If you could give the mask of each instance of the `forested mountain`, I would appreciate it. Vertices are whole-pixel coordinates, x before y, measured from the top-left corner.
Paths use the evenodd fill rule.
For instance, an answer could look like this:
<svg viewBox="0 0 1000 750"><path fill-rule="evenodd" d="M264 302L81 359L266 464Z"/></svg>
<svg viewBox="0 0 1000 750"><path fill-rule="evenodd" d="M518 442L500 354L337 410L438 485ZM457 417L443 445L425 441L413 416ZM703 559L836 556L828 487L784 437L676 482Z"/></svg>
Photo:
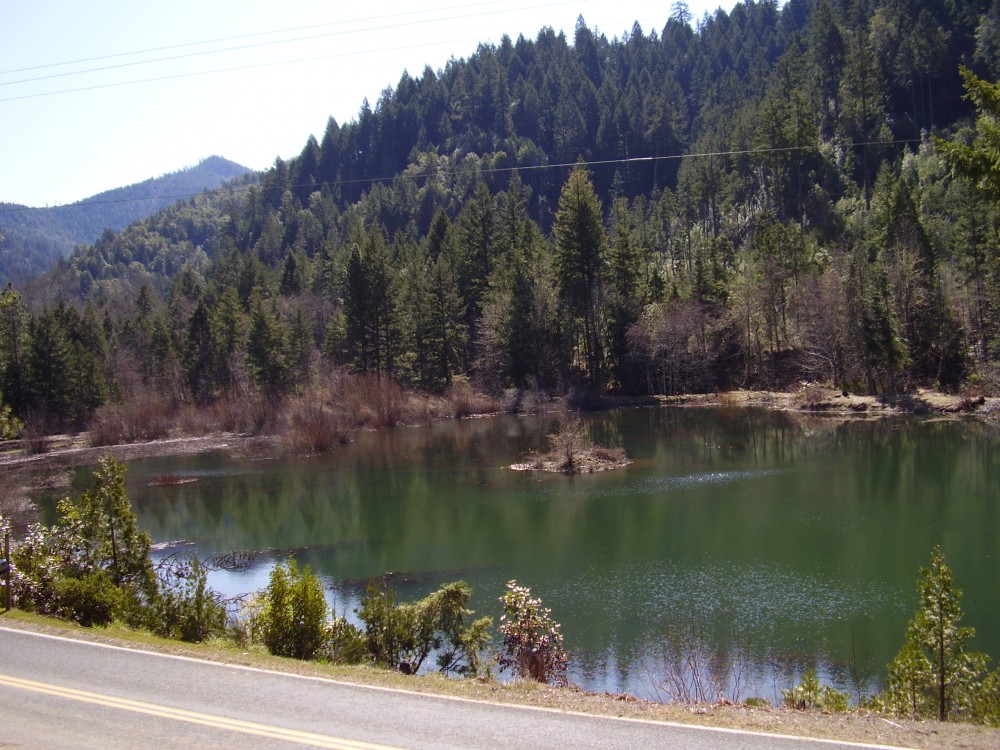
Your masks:
<svg viewBox="0 0 1000 750"><path fill-rule="evenodd" d="M105 229L118 230L175 202L180 198L213 189L248 172L247 168L218 156L211 156L195 166L129 186L107 191L69 205L45 208L30 208L14 204L0 204L0 279L5 283L11 280L17 282L50 269L58 259L68 256L75 246L96 241Z"/></svg>
<svg viewBox="0 0 1000 750"><path fill-rule="evenodd" d="M664 28L608 39L578 22L572 40L551 30L478 48L472 57L401 79L343 126L333 121L293 159L276 161L257 183L197 196L80 249L8 307L1 322L4 397L20 413L37 408L65 421L81 421L98 403L145 390L203 403L253 392L275 397L304 389L340 366L436 392L462 376L485 390L537 387L557 392L669 393L744 386L782 388L803 380L892 395L920 386L997 390L1000 325L997 194L971 164L992 147L1000 93L964 99L965 87L1000 75L1000 0L905 3L893 0L793 0L742 4L697 21L678 2ZM45 379L54 362L81 379L64 394ZM940 146L946 141L969 150L962 158Z"/></svg>

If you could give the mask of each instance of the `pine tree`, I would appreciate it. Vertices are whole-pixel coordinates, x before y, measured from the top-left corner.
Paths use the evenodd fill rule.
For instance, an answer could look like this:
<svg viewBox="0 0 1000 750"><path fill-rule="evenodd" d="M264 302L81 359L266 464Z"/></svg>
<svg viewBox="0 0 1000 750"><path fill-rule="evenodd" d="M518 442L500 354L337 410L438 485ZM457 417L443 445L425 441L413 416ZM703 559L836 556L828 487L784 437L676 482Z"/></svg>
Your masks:
<svg viewBox="0 0 1000 750"><path fill-rule="evenodd" d="M197 402L206 403L213 397L214 383L212 378L214 355L213 341L211 332L209 307L203 301L199 301L188 322L184 360L184 367L187 385L192 396Z"/></svg>
<svg viewBox="0 0 1000 750"><path fill-rule="evenodd" d="M639 249L633 237L633 222L626 198L618 198L612 205L612 239L608 252L609 295L608 304L608 320L609 360L619 385L627 385L626 360L629 348L628 341L629 330L638 320L644 302L639 287L641 264Z"/></svg>
<svg viewBox="0 0 1000 750"><path fill-rule="evenodd" d="M456 222L457 230L457 249L459 261L459 285L468 310L468 323L473 326L481 313L482 302L498 249L498 217L493 198L484 182L479 182L472 197L465 205Z"/></svg>
<svg viewBox="0 0 1000 750"><path fill-rule="evenodd" d="M893 186L885 220L886 224L881 240L888 259L896 313L900 321L902 334L908 345L912 372L921 382L934 382L945 388L955 388L965 374L965 368L960 327L945 299L938 276L937 259L930 240L923 225L906 180L900 180Z"/></svg>
<svg viewBox="0 0 1000 750"><path fill-rule="evenodd" d="M603 224L601 204L595 192L588 173L583 167L577 167L571 173L562 190L553 230L556 240L554 267L561 302L565 305L568 314L573 347L581 353L586 378L593 387L602 386L604 350L604 338L602 308L604 283L603 272L607 243Z"/></svg>
<svg viewBox="0 0 1000 750"><path fill-rule="evenodd" d="M9 283L0 296L0 389L14 412L22 414L27 404L27 340L28 316L20 294Z"/></svg>
<svg viewBox="0 0 1000 750"><path fill-rule="evenodd" d="M436 381L450 386L453 373L459 371L467 343L468 333L465 319L466 307L461 298L452 262L446 254L441 254L429 267L429 286L431 306L430 315L430 329L435 345L431 348L430 357L431 371Z"/></svg>
<svg viewBox="0 0 1000 750"><path fill-rule="evenodd" d="M288 328L282 320L273 301L266 301L261 294L255 294L251 302L249 330L247 344L247 364L251 377L270 395L278 395L284 392L292 381L292 364L289 357L289 335Z"/></svg>
<svg viewBox="0 0 1000 750"><path fill-rule="evenodd" d="M361 371L392 375L398 350L399 326L397 308L398 285L395 280L392 255L379 226L366 231L355 233L346 268L344 284L344 308L347 343L353 351L355 367Z"/></svg>
<svg viewBox="0 0 1000 750"><path fill-rule="evenodd" d="M217 380L223 391L229 394L236 394L245 381L245 364L248 321L236 290L230 286L222 290L211 312L210 321L211 352L212 356L211 370L213 378Z"/></svg>
<svg viewBox="0 0 1000 750"><path fill-rule="evenodd" d="M47 309L31 321L28 338L30 343L27 353L29 380L30 403L44 415L60 423L69 417L73 406L70 393L66 387L66 375L72 371L71 349L69 339L54 310Z"/></svg>
<svg viewBox="0 0 1000 750"><path fill-rule="evenodd" d="M140 529L125 490L125 466L106 456L100 460L93 487L74 501L68 498L59 503L60 525L78 539L77 552L81 558L79 562L84 569L98 568L107 572L113 583L148 601L156 595L156 579L150 558L151 540L148 533Z"/></svg>
<svg viewBox="0 0 1000 750"><path fill-rule="evenodd" d="M933 712L940 720L969 711L979 678L986 669L987 656L969 649L969 643L976 632L973 628L959 626L963 615L960 604L962 591L954 586L950 568L946 565L940 545L932 549L930 568L920 568L919 592L922 605L907 626L907 642L890 666L887 688L889 703L898 710L920 714Z"/></svg>

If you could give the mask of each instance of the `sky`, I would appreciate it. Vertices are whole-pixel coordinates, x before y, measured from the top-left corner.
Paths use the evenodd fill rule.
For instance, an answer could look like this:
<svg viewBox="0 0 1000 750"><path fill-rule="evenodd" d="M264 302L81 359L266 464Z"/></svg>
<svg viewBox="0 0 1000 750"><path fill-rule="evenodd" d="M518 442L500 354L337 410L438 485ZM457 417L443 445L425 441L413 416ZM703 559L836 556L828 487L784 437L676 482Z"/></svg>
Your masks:
<svg viewBox="0 0 1000 750"><path fill-rule="evenodd" d="M168 2L121 0L1 0L0 5L0 201L38 207L60 205L197 164L201 159L216 154L258 171L299 153L311 133L320 140L330 115L342 124L355 119L365 97L374 107L382 91L397 84L404 70L418 77L427 66L440 71L450 59L468 58L480 43L498 44L504 35L533 39L544 25L564 31L571 42L577 18L610 39L628 33L637 21L645 34L662 31L674 3L645 0L466 0L347 2L343 0L172 0ZM736 0L686 0L695 21L721 5L729 10Z"/></svg>

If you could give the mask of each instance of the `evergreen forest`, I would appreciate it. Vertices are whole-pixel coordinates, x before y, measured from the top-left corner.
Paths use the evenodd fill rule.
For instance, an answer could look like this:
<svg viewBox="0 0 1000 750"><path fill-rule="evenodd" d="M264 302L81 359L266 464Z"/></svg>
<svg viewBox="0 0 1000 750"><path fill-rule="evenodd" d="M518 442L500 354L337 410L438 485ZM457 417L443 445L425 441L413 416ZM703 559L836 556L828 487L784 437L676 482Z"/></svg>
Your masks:
<svg viewBox="0 0 1000 750"><path fill-rule="evenodd" d="M297 154L254 177L191 197L77 249L51 271L7 288L0 303L0 394L11 419L36 419L52 429L86 425L100 407L155 396L174 402L208 406L253 394L271 400L301 393L345 371L436 395L461 382L490 395L515 389L581 396L670 394L744 388L786 390L806 381L890 398L922 387L993 394L1000 392L1000 84L1000 0L787 0L764 0L695 19L679 1L662 29L634 27L620 38L606 38L579 19L571 36L543 27L534 39L506 37L436 71L406 72L347 123L330 122Z"/></svg>

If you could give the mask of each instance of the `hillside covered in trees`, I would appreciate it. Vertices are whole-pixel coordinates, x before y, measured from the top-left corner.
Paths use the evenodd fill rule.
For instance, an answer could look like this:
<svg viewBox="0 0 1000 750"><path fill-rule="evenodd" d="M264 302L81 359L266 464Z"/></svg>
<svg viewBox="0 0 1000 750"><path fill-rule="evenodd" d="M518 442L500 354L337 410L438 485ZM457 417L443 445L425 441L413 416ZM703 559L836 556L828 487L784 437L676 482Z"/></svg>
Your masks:
<svg viewBox="0 0 1000 750"><path fill-rule="evenodd" d="M60 259L69 255L76 246L96 241L105 229L117 230L172 204L180 198L212 189L249 172L246 168L218 156L212 156L191 167L132 185L107 191L70 205L40 208L0 203L0 280L18 282L48 270Z"/></svg>
<svg viewBox="0 0 1000 750"><path fill-rule="evenodd" d="M345 368L437 393L459 378L486 392L534 388L560 393L661 394L745 387L781 389L804 380L890 396L918 387L1000 389L1000 271L996 177L981 172L982 154L997 154L998 89L982 82L1000 78L1000 1L791 0L743 3L695 22L679 2L663 29L634 28L620 40L593 33L581 18L571 39L546 27L537 36L480 46L471 57L403 77L347 124L333 121L292 160L279 160L252 185L231 186L181 202L77 251L51 273L8 292L0 318L0 388L15 414L44 414L52 424L84 424L101 404L151 392L178 402L212 403L257 393L271 399L312 387Z"/></svg>

